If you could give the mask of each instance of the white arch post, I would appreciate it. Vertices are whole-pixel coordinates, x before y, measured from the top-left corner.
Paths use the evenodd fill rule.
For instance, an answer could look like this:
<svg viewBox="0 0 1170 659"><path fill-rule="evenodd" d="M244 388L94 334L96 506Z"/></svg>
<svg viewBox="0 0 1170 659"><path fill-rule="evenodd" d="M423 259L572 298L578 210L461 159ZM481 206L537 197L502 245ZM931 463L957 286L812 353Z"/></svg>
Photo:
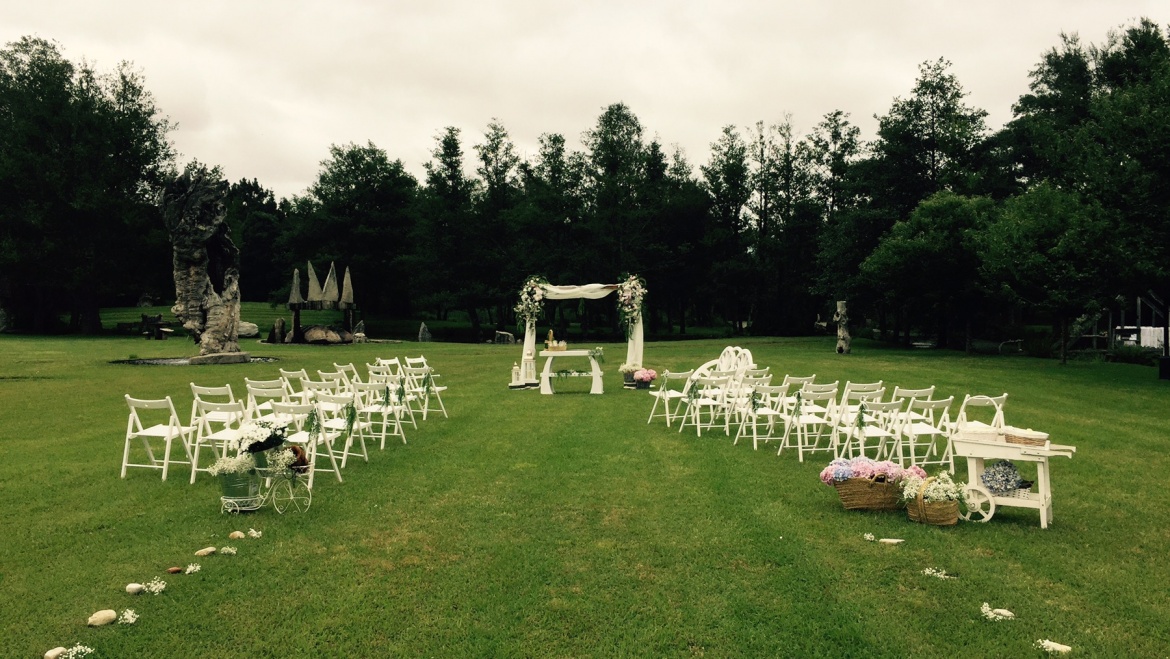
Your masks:
<svg viewBox="0 0 1170 659"><path fill-rule="evenodd" d="M641 282L636 277L632 276L621 284L591 284L579 286L558 286L530 278L521 294L522 306L526 294L530 295L533 287L539 288L540 294L534 297L538 305L544 299L558 300L573 299L600 299L627 286L635 285L639 286L635 305L637 312L633 313L629 328L626 363L641 366L643 355L643 328L640 308L641 304L641 296L644 292ZM522 384L528 387L534 387L540 385L536 372L536 316L530 313L525 322L525 335L519 377Z"/></svg>

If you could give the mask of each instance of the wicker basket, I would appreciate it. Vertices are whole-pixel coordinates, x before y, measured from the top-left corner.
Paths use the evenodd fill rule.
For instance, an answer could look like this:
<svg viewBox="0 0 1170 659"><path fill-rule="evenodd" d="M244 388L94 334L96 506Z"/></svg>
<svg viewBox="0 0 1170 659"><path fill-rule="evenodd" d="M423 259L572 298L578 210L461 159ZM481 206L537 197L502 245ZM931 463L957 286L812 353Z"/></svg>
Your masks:
<svg viewBox="0 0 1170 659"><path fill-rule="evenodd" d="M877 482L871 479L863 478L851 478L834 484L843 506L847 510L895 510L899 504L898 489L895 484L887 482Z"/></svg>
<svg viewBox="0 0 1170 659"><path fill-rule="evenodd" d="M1045 446L1048 442L1049 434L1029 429L1014 428L1009 426L1005 428L1005 438L1006 442L1019 445L1036 446Z"/></svg>
<svg viewBox="0 0 1170 659"><path fill-rule="evenodd" d="M923 494L928 484L936 478L931 477L924 480L915 499L907 502L907 509L910 521L939 526L956 525L959 515L958 501L935 502L927 502L923 500Z"/></svg>

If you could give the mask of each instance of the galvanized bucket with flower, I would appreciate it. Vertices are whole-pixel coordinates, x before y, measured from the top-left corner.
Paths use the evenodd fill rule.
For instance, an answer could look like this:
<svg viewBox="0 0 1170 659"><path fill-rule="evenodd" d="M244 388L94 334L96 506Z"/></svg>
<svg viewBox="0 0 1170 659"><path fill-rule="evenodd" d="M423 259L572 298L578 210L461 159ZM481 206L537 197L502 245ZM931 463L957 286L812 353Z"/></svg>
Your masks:
<svg viewBox="0 0 1170 659"><path fill-rule="evenodd" d="M256 474L256 467L267 468L269 463L266 451L282 446L287 435L286 425L261 420L243 424L237 437L225 445L225 455L219 458L207 469L210 475L219 477L224 497L235 499L259 498L259 480Z"/></svg>
<svg viewBox="0 0 1170 659"><path fill-rule="evenodd" d="M634 372L633 377L637 389L650 389L650 383L657 378L657 372L652 369L641 368Z"/></svg>

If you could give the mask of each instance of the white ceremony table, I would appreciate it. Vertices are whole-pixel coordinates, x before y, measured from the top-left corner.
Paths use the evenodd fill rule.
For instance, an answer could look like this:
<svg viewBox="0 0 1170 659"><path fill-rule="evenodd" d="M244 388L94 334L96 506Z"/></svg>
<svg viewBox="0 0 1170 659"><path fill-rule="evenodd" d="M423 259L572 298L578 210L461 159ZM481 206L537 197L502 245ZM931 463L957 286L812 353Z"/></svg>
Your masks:
<svg viewBox="0 0 1170 659"><path fill-rule="evenodd" d="M539 356L546 358L540 381L540 393L549 395L553 394L552 378L559 377L558 373L552 371L552 365L555 358L562 357L588 357L592 369L588 372L571 371L566 375L575 376L592 376L592 383L590 394L603 394L602 372L596 359L590 350L560 350L554 351L544 350L539 352Z"/></svg>

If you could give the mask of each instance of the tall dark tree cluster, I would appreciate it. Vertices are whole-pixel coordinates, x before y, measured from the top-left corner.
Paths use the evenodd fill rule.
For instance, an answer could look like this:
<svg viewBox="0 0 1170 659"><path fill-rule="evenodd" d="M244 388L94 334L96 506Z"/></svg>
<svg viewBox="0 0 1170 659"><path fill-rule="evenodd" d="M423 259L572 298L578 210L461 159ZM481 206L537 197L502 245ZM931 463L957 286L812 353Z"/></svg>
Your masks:
<svg viewBox="0 0 1170 659"><path fill-rule="evenodd" d="M16 325L43 332L57 330L63 313L74 330L100 330L99 307L119 299L132 305L143 291L165 293L170 277L169 243L158 209L161 186L174 175L173 150L167 138L171 125L154 103L140 73L125 63L105 75L66 60L55 43L27 36L0 51L0 303Z"/></svg>
<svg viewBox="0 0 1170 659"><path fill-rule="evenodd" d="M962 347L974 336L1009 338L1022 323L1048 323L1062 340L1077 320L1137 296L1170 301L1170 34L1147 19L1119 28L1101 45L1085 45L1071 35L1042 55L1008 125L992 132L944 58L922 63L915 85L877 116L877 135L866 143L845 112L829 111L807 135L798 135L790 118L718 130L704 163L695 168L680 150L664 148L625 103L605 107L574 152L563 134L542 134L537 153L521 158L503 122L495 118L475 137L449 126L439 131L422 181L373 143L332 146L315 182L301 195L278 200L255 179L232 184L227 209L241 253L244 299L283 301L292 268L333 261L352 269L363 309L393 317L466 315L477 338L511 325L515 292L529 274L567 283L616 281L624 272L640 273L649 286L647 323L650 334L684 333L694 324L723 327L730 333L805 334L830 315L834 300L849 300L851 318L882 337L900 341L926 336L945 346ZM148 289L154 194L172 166L167 130L137 76L125 68L104 77L63 60L52 44L26 39L0 53L4 152L0 153L0 302L29 321L68 310L81 325L95 307L123 291ZM602 304L549 304L552 325L578 322L597 331L620 331L612 310ZM104 287L82 294L78 283L99 275ZM141 237L111 245L110 230Z"/></svg>

